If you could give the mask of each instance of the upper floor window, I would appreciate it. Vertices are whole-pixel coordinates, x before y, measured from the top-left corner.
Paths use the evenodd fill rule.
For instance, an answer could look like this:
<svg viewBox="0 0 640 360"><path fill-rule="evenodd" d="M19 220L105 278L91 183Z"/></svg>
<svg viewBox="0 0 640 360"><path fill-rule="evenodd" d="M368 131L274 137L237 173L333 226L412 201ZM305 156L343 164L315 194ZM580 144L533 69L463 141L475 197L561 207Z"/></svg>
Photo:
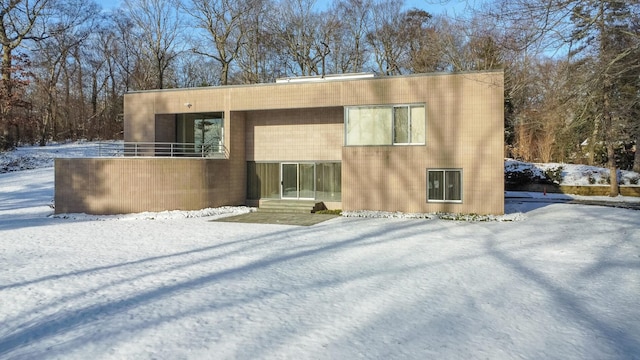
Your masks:
<svg viewBox="0 0 640 360"><path fill-rule="evenodd" d="M372 106L345 107L345 142L346 146L363 145L424 145L426 128L425 104L416 105Z"/></svg>
<svg viewBox="0 0 640 360"><path fill-rule="evenodd" d="M213 112L211 113L194 113L180 114L176 115L176 141L186 157L192 153L197 156L206 156L212 154L223 152L224 129L223 112Z"/></svg>

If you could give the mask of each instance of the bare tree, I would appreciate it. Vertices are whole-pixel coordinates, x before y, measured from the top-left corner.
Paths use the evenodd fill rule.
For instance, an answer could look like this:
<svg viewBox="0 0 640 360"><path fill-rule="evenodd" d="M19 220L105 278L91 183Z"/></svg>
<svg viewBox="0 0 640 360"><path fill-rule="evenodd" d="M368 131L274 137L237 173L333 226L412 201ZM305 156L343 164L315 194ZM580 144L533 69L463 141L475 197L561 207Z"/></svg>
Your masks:
<svg viewBox="0 0 640 360"><path fill-rule="evenodd" d="M601 137L607 151L607 163L610 171L611 197L619 194L615 149L616 143L620 141L620 129L624 124L623 120L627 115L624 110L625 105L621 95L621 87L624 83L624 78L633 70L638 68L637 58L631 56L638 53L628 46L631 42L629 37L633 35L628 21L631 17L632 6L626 3L618 1L588 1L574 2L572 17L574 25L571 39L575 45L576 69L581 72L588 71L591 75L587 82L583 84L585 92L596 99L591 103L596 107L595 120L599 125ZM587 68L581 65L587 63L591 63L592 67ZM597 60L595 62L583 61L592 58ZM592 145L597 142L593 138Z"/></svg>
<svg viewBox="0 0 640 360"><path fill-rule="evenodd" d="M377 68L378 73L386 75L397 75L403 73L402 63L405 50L406 40L402 31L404 16L402 9L404 2L403 0L379 0L373 4L372 8L373 20L373 25L367 35L367 41L371 47Z"/></svg>
<svg viewBox="0 0 640 360"><path fill-rule="evenodd" d="M36 40L44 37L43 29L37 28L36 23L41 17L52 0L15 0L11 1L3 1L0 5L0 44L2 48L2 61L0 65L0 94L2 98L0 105L0 151L14 146L14 140L10 138L10 122L9 115L16 102L14 98L14 82L12 77L15 70L13 66L14 52L25 40Z"/></svg>
<svg viewBox="0 0 640 360"><path fill-rule="evenodd" d="M81 98L86 100L79 104L80 112L77 132L86 139L105 138L110 139L119 137L122 126L118 119L123 110L123 95L127 88L127 73L119 64L121 57L127 55L118 39L118 33L111 18L107 17L100 23L75 56L78 60L77 76L78 82L82 84L78 91L82 93Z"/></svg>
<svg viewBox="0 0 640 360"><path fill-rule="evenodd" d="M322 58L326 55L322 53L326 48L322 43L320 22L321 16L315 9L315 0L280 0L272 10L268 28L273 37L273 45L281 49L283 64L286 74L292 74L304 76L319 75Z"/></svg>
<svg viewBox="0 0 640 360"><path fill-rule="evenodd" d="M69 119L70 95L70 80L68 74L71 65L67 62L74 60L78 48L89 36L93 28L93 22L97 17L99 9L95 3L81 0L69 0L63 3L57 3L48 19L49 36L36 43L37 62L35 65L41 70L37 72L36 82L42 89L41 96L33 101L35 106L41 107L41 115L37 118L39 126L39 143L43 147L49 139L51 133L55 139L59 131L58 117L60 109L58 108L60 87L65 95L64 102L65 121ZM63 73L67 74L65 83L60 83L61 77ZM72 133L75 129L67 129Z"/></svg>
<svg viewBox="0 0 640 360"><path fill-rule="evenodd" d="M573 110L568 99L571 95L571 86L567 61L550 59L543 59L531 64L528 92L535 95L525 101L518 113L519 118L515 128L517 140L514 152L519 157L528 161L550 162L565 159L574 149L566 147L566 140L575 142L580 136L574 137L570 135L576 132Z"/></svg>
<svg viewBox="0 0 640 360"><path fill-rule="evenodd" d="M340 73L357 72L363 71L368 60L369 50L366 40L366 37L372 22L372 0L338 0L334 2L330 12L335 17L337 24L336 35L333 42L333 48L332 55L334 72Z"/></svg>
<svg viewBox="0 0 640 360"><path fill-rule="evenodd" d="M405 14L405 19L403 28L408 48L404 66L412 72L417 73L433 72L446 69L443 60L443 50L438 41L439 35L438 31L432 22L433 16L426 11L414 8L409 10Z"/></svg>
<svg viewBox="0 0 640 360"><path fill-rule="evenodd" d="M232 64L237 58L244 43L247 32L243 22L249 19L245 17L259 1L247 0L189 0L182 6L195 21L198 28L202 29L207 40L198 38L192 51L198 54L215 60L220 66L220 85L227 85Z"/></svg>
<svg viewBox="0 0 640 360"><path fill-rule="evenodd" d="M177 87L195 87L212 86L220 84L220 65L214 59L194 53L185 52L176 63L176 71Z"/></svg>
<svg viewBox="0 0 640 360"><path fill-rule="evenodd" d="M571 93L577 97L571 101L584 105L583 110L576 109L573 114L590 117L593 131L589 142L591 157L595 152L595 146L599 143L604 143L607 150L607 161L611 176L611 196L617 196L618 190L617 168L615 157L615 144L620 141L620 131L629 123L620 89L626 77L638 67L637 58L637 44L629 46L631 38L638 37L631 24L632 19L637 18L639 3L614 0L565 0L559 1L537 0L504 0L494 7L491 15L495 22L503 26L505 37L521 55L529 57L531 53L566 53L566 49L570 49L569 56L575 72L572 85L576 90ZM628 46L618 46L624 43Z"/></svg>
<svg viewBox="0 0 640 360"><path fill-rule="evenodd" d="M282 74L279 68L279 51L275 45L276 41L276 37L269 27L269 12L274 8L271 0L252 0L252 7L244 15L244 20L241 24L245 40L239 50L238 57L238 65L240 74L237 75L237 82L242 83L247 83L270 82Z"/></svg>
<svg viewBox="0 0 640 360"><path fill-rule="evenodd" d="M125 8L129 17L136 28L135 34L141 41L139 50L142 55L136 66L143 67L136 70L142 72L151 72L155 78L154 87L160 89L165 88L165 77L169 68L180 52L179 41L181 26L181 20L175 1L171 0L124 0Z"/></svg>

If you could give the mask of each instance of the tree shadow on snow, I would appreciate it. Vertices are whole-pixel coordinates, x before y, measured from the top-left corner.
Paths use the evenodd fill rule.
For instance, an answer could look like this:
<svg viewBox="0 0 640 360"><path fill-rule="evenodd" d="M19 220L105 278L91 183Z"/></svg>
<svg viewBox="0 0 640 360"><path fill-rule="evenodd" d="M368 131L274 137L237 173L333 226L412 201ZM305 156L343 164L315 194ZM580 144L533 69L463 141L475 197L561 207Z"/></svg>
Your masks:
<svg viewBox="0 0 640 360"><path fill-rule="evenodd" d="M62 355L89 341L98 342L123 332L126 326L114 329L89 330L94 326L100 327L100 323L125 312L189 291L237 278L243 278L281 264L296 262L324 254L329 254L350 248L365 247L424 232L423 228L416 228L413 221L399 221L383 226L374 226L368 232L333 242L325 242L315 246L302 246L292 239L299 235L312 239L315 231L326 235L326 225L302 229L290 227L247 239L241 239L183 252L137 260L130 262L99 267L44 277L2 287L0 290L32 285L43 282L60 280L66 277L93 276L118 268L126 269L131 266L141 266L145 269L149 268L151 263L169 259L178 260L183 257L198 254L204 256L196 261L186 258L184 263L179 261L172 266L148 271L108 283L107 288L151 276L201 264L206 264L261 247L268 248L286 241L288 246L282 254L265 251L266 255L249 263L212 272L205 275L146 290L111 301L72 308L26 321L14 318L10 328L7 320L6 332L0 339L0 357L20 354L21 349L28 351L30 356L40 356L56 354ZM66 308L73 300L80 299L96 289L85 289L79 293L68 295L32 310L30 314L45 313L47 309ZM52 348L45 345L33 345L58 336L69 336L83 328L82 334ZM174 315L158 319L147 319L133 327L138 331L156 326L160 323L176 320ZM276 293L261 292L244 298L245 302L252 302ZM244 300L237 299L231 302L218 304L215 308L226 306L236 306ZM211 310L211 304L195 311ZM180 317L189 315L188 308ZM317 286L326 286L329 284L313 284ZM383 272L389 269L379 269Z"/></svg>

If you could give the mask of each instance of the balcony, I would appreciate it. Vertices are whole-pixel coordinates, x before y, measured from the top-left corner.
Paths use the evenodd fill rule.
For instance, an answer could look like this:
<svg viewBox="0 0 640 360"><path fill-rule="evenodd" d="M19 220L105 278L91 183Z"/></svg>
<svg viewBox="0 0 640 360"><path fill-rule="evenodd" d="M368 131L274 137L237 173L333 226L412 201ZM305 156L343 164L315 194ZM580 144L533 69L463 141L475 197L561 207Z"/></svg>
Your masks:
<svg viewBox="0 0 640 360"><path fill-rule="evenodd" d="M99 144L99 156L102 157L171 157L204 158L224 159L228 158L228 151L224 145L220 144L206 144L162 142L121 142L115 143L110 142Z"/></svg>

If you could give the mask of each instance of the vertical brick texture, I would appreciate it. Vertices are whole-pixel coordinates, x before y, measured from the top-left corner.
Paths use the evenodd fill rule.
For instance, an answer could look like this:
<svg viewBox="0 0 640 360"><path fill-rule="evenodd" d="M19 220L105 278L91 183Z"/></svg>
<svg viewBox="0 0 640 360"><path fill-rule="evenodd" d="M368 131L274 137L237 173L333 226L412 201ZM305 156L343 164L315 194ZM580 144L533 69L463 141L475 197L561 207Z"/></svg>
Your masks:
<svg viewBox="0 0 640 360"><path fill-rule="evenodd" d="M179 159L159 158L105 158L71 159L60 158L55 160L55 213L114 214L170 210L193 210L226 205L239 205L244 203L244 197L235 195L230 191L229 172L229 161L221 159Z"/></svg>

